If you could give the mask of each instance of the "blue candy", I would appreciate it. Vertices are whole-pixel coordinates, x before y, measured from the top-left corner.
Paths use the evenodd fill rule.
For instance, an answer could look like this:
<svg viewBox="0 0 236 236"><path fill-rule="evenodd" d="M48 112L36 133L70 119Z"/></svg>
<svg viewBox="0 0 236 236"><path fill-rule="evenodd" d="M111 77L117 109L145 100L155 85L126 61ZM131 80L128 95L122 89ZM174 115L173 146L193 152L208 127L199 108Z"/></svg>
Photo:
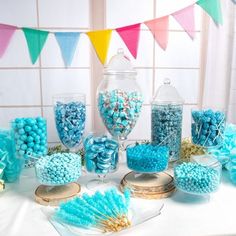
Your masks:
<svg viewBox="0 0 236 236"><path fill-rule="evenodd" d="M136 171L136 172L149 173L154 173L163 171L167 168L168 164L169 156L169 150L167 147L163 146L159 146L143 144L144 145L135 145L137 146L127 148L126 152L127 158L127 164L130 169Z"/></svg>
<svg viewBox="0 0 236 236"><path fill-rule="evenodd" d="M57 154L53 154L50 156L45 156L45 157L38 160L35 165L36 175L40 183L47 185L62 185L70 183L78 180L78 179L81 175L81 156L76 154L68 153L55 153Z"/></svg>
<svg viewBox="0 0 236 236"><path fill-rule="evenodd" d="M17 154L19 157L23 157L26 161L26 165L31 165L29 160L31 156L34 157L40 157L47 154L47 136L46 119L45 119L41 117L36 117L38 118L16 118L16 119L12 121L12 129L14 138L16 145ZM40 136L37 134L40 133Z"/></svg>
<svg viewBox="0 0 236 236"><path fill-rule="evenodd" d="M96 136L90 135L84 140L85 158L85 162L86 168L88 172L93 172L99 174L105 174L116 171L118 160L118 142L112 139L110 139L106 136L105 135L101 136Z"/></svg>
<svg viewBox="0 0 236 236"><path fill-rule="evenodd" d="M210 147L219 146L223 143L223 136L225 127L225 123L226 119L225 115L223 112L217 111L216 112L210 109L207 110L199 111L196 110L192 111L192 119L193 119L191 131L192 135L192 140L194 144L206 147Z"/></svg>
<svg viewBox="0 0 236 236"><path fill-rule="evenodd" d="M121 90L115 89L115 90L103 92L100 92L98 98L98 108L103 121L106 127L112 136L126 138L127 136L132 130L135 125L141 111L143 101L142 96L139 92L133 91L135 92L126 92Z"/></svg>
<svg viewBox="0 0 236 236"><path fill-rule="evenodd" d="M159 145L166 146L169 148L170 156L169 160L172 161L179 159L180 155L181 142L182 128L182 106L180 105L158 105L156 104L152 106L151 128L151 132L152 142L155 145Z"/></svg>
<svg viewBox="0 0 236 236"><path fill-rule="evenodd" d="M190 163L183 163L179 165L177 165L174 169L175 183L178 188L183 191L188 193L197 194L207 194L217 190L218 187L220 183L220 176L221 178L220 172L215 169L211 167L205 166L197 163L193 163L189 162Z"/></svg>
<svg viewBox="0 0 236 236"><path fill-rule="evenodd" d="M57 102L54 108L56 126L61 142L68 148L72 148L78 145L79 145L80 142L84 132L86 115L86 107L84 103L80 102L73 102L65 103Z"/></svg>

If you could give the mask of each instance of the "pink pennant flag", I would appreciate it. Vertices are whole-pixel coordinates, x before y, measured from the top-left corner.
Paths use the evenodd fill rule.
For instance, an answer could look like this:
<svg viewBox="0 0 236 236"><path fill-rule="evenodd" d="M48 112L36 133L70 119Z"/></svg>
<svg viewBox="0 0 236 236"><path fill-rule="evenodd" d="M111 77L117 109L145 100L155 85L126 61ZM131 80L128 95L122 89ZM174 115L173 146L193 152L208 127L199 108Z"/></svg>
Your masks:
<svg viewBox="0 0 236 236"><path fill-rule="evenodd" d="M149 29L153 35L153 36L157 42L163 50L166 50L168 42L168 36L169 20L169 16L164 16L166 17L163 17L148 21L144 22L144 23Z"/></svg>
<svg viewBox="0 0 236 236"><path fill-rule="evenodd" d="M192 5L188 7L174 13L172 15L176 20L183 28L188 34L192 40L193 39L195 38L195 24L194 9L194 5Z"/></svg>
<svg viewBox="0 0 236 236"><path fill-rule="evenodd" d="M17 27L9 25L1 24L0 25L0 59L3 56L7 48L12 37L14 33L17 28Z"/></svg>
<svg viewBox="0 0 236 236"><path fill-rule="evenodd" d="M140 23L132 25L131 25L119 28L116 29L117 32L123 40L130 52L133 56L135 58L137 57L137 53L139 40L140 32Z"/></svg>

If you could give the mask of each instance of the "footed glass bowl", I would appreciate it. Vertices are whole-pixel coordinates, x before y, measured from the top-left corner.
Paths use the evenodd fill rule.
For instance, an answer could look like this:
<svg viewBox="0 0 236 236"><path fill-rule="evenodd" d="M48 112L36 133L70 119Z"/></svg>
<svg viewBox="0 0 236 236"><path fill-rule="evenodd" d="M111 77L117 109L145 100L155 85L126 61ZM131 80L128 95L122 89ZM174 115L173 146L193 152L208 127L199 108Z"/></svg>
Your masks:
<svg viewBox="0 0 236 236"><path fill-rule="evenodd" d="M35 169L37 178L40 183L44 185L51 186L55 186L64 185L77 181L78 179L81 175L81 156L76 154L68 153L57 153L49 156L45 156L41 158L36 162Z"/></svg>
<svg viewBox="0 0 236 236"><path fill-rule="evenodd" d="M209 157L204 156L200 156L200 160L193 160L193 162L188 162L180 161L174 164L174 174L175 184L178 189L186 193L197 195L207 195L217 190L219 186L221 178L222 166L216 159L212 158L210 159L213 160L209 162Z"/></svg>
<svg viewBox="0 0 236 236"><path fill-rule="evenodd" d="M133 145L128 147L126 151L128 168L136 172L141 173L156 173L161 172L167 169L168 165L169 157L169 149L165 146L157 146L149 144L142 144L138 145Z"/></svg>

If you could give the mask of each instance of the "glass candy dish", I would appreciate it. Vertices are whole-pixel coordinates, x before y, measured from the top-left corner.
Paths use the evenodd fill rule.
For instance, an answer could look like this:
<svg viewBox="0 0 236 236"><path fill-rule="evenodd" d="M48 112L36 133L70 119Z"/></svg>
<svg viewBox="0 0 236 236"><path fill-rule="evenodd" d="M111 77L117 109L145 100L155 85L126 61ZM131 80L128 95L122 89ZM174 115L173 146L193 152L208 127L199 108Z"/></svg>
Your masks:
<svg viewBox="0 0 236 236"><path fill-rule="evenodd" d="M141 144L139 145L131 145L127 147L126 151L128 168L136 172L141 173L147 173L151 174L161 172L167 169L168 165L169 155L169 149L165 146L158 146L147 144Z"/></svg>
<svg viewBox="0 0 236 236"><path fill-rule="evenodd" d="M223 111L217 110L207 109L203 109L205 110L192 110L192 121L191 130L192 138L192 142L197 145L209 148L214 147L219 147L223 143L224 139L223 137L225 129L226 117L225 113Z"/></svg>
<svg viewBox="0 0 236 236"><path fill-rule="evenodd" d="M81 175L81 156L80 156L76 154L69 153L65 153L61 154L60 153L56 154L52 154L51 156L45 156L37 161L35 166L36 176L39 182L44 185L51 186L56 186L65 185L77 181Z"/></svg>
<svg viewBox="0 0 236 236"><path fill-rule="evenodd" d="M83 144L84 144L85 156L85 164L86 170L90 173L94 173L98 175L98 179L94 179L88 182L87 185L88 188L91 189L99 184L109 183L109 181L105 180L107 174L112 173L116 171L118 167L118 153L119 145L117 141L105 135L97 133L92 133L85 138Z"/></svg>
<svg viewBox="0 0 236 236"><path fill-rule="evenodd" d="M201 156L195 156L191 157L191 162L179 161L174 164L174 174L175 184L177 188L183 192L194 195L208 195L213 192L217 190L220 184L221 177L222 167L221 163L216 159L210 156L203 155Z"/></svg>
<svg viewBox="0 0 236 236"><path fill-rule="evenodd" d="M151 135L152 143L159 146L161 145L169 147L170 156L169 161L177 161L180 157L181 141L182 129L183 107L184 101L179 94L175 87L172 86L170 80L166 78L163 85L159 87L152 102L151 123Z"/></svg>
<svg viewBox="0 0 236 236"><path fill-rule="evenodd" d="M143 102L141 90L136 81L136 77L137 73L134 69L129 60L124 54L123 49L118 49L117 55L113 56L108 65L104 71L104 78L99 85L97 89L97 100L98 110L104 124L108 131L114 139L118 140L122 151L123 149L124 142L128 136L135 126L140 114Z"/></svg>
<svg viewBox="0 0 236 236"><path fill-rule="evenodd" d="M63 145L67 148L72 152L76 152L77 147L80 145L84 131L85 127L86 113L86 98L85 94L58 94L53 97L54 107L54 111L56 127L59 137Z"/></svg>
<svg viewBox="0 0 236 236"><path fill-rule="evenodd" d="M85 193L82 196L60 206L60 208L56 210L44 210L44 213L48 216L50 221L61 236L74 235L84 236L107 235L118 235L124 232L130 232L135 226L145 222L161 214L161 211L163 207L162 203L143 204L142 207L134 201L130 201L129 193L128 195L126 190L123 196L113 188L105 191L104 193L98 191L92 196ZM106 224L107 220L111 223ZM113 225L115 221L117 225ZM85 220L86 218L86 222L81 222ZM112 215L112 218L108 217ZM77 212L77 214L73 213ZM80 216L80 220L78 216ZM84 214L82 218L81 217Z"/></svg>

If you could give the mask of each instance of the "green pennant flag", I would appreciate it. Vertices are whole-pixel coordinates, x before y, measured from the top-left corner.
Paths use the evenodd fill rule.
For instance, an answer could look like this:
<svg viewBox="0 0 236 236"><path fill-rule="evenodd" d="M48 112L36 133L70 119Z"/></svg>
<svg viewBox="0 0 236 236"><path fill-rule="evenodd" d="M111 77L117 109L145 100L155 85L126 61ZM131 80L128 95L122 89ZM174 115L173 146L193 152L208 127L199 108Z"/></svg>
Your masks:
<svg viewBox="0 0 236 236"><path fill-rule="evenodd" d="M49 33L48 31L43 31L34 29L26 28L22 28L23 31L26 39L30 55L32 63L34 64L37 60L42 49L45 43Z"/></svg>
<svg viewBox="0 0 236 236"><path fill-rule="evenodd" d="M223 24L223 20L222 16L221 5L220 0L199 0L199 1L195 3L202 7L212 18L215 22L217 24Z"/></svg>

